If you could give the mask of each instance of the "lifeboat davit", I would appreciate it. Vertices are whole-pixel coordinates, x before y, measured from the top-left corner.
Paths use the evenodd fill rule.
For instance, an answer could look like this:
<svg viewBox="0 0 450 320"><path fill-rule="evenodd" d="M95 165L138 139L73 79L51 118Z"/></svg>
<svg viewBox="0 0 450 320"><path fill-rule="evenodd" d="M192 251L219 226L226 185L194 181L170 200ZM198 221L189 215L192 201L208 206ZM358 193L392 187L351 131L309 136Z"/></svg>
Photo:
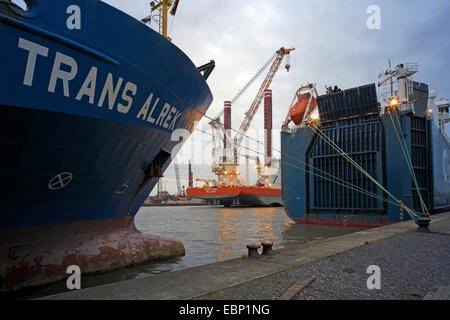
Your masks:
<svg viewBox="0 0 450 320"><path fill-rule="evenodd" d="M304 117L305 111L311 96L311 94L309 93L305 93L300 95L298 100L296 104L293 106L289 112L289 116L292 121L297 125L300 125ZM313 97L312 98L309 110L310 112L316 108L318 104L317 100Z"/></svg>

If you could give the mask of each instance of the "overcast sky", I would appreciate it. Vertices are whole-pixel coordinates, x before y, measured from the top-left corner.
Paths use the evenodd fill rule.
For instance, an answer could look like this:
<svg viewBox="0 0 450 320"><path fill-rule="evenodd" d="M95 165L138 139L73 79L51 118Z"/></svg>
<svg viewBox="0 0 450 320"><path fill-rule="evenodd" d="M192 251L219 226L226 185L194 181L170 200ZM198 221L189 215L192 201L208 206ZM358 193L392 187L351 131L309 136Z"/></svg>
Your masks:
<svg viewBox="0 0 450 320"><path fill-rule="evenodd" d="M387 68L387 62L390 58L393 65L404 62L418 62L420 71L413 79L429 84L430 90L436 90L439 97L450 97L449 79L450 75L450 18L450 0L302 0L269 1L265 0L180 0L175 20L169 22L169 34L175 44L183 50L198 67L212 59L216 61L216 68L208 80L214 99L208 114L214 117L223 107L223 101L232 98L251 77L270 57L280 47L295 47L296 51L291 54L291 70L288 74L284 69L284 63L276 75L271 87L273 91L273 128L278 131L285 117L294 94L298 87L309 82L317 83L319 94L324 94L325 85L337 85L344 89L376 82L378 73ZM104 0L106 2L138 19L148 16L150 6L148 0ZM232 127L238 129L243 119L243 114L249 107L262 81L262 76L232 108ZM381 10L381 30L369 30L366 23L369 16L366 12L369 5L378 5ZM194 178L213 178L209 165L195 164L194 169ZM172 164L166 172L167 191L176 192L174 169ZM260 131L263 127L263 105L252 123L253 131ZM187 184L187 165L180 165L180 172L183 186ZM280 149L279 133L274 133L274 149ZM208 130L207 119L203 119L198 126ZM194 141L199 141L201 133L197 132L190 137ZM253 137L257 132L250 132Z"/></svg>

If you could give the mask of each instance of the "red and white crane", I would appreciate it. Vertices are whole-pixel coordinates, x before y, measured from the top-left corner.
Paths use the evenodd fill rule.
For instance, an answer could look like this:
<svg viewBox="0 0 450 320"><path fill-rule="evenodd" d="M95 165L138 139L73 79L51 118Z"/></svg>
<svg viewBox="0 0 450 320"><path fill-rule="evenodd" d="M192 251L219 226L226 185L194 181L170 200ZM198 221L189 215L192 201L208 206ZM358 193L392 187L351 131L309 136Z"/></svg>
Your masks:
<svg viewBox="0 0 450 320"><path fill-rule="evenodd" d="M285 67L288 72L290 68L289 55L295 48L286 49L283 47L278 50L275 53L237 94L233 99L224 103L224 110L215 117L210 123L213 130L214 141L213 160L212 170L218 177L217 185L237 185L242 184L242 179L239 179L239 173L236 169L239 164L238 157L240 146L251 124L254 117L260 106L265 94L269 92L269 87L285 56L287 56L288 60ZM259 76L271 63L271 66L260 88L249 109L245 114L245 117L235 136L231 146L231 109L233 105ZM223 148L218 155L216 146L223 136ZM219 121L223 113L224 119L223 124ZM266 143L271 140L266 138Z"/></svg>

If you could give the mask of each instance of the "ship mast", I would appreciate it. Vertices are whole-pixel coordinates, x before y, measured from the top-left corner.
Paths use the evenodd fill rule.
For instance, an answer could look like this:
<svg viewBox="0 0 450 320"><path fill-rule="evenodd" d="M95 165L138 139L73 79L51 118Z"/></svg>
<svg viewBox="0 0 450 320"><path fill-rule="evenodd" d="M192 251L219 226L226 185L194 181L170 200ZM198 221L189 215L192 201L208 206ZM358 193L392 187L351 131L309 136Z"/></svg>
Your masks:
<svg viewBox="0 0 450 320"><path fill-rule="evenodd" d="M171 7L170 14L174 16L176 12L178 6L179 0L171 1L173 0L156 0L150 2L151 10L151 15L141 20L145 23L155 21L158 27L158 32L164 37L169 40L168 33L168 14ZM173 3L173 8L172 6Z"/></svg>

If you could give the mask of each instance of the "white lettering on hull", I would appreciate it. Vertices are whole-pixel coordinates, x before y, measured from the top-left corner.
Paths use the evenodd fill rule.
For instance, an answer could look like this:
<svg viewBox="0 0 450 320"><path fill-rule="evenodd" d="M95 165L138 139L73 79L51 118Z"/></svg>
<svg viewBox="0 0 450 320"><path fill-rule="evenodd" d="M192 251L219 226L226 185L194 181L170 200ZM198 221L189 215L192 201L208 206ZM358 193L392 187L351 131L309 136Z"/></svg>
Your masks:
<svg viewBox="0 0 450 320"><path fill-rule="evenodd" d="M85 95L89 97L89 103L92 104L94 103L96 85L97 77L97 69L96 67L92 67L83 84L78 93L76 97L76 100L81 100Z"/></svg>
<svg viewBox="0 0 450 320"><path fill-rule="evenodd" d="M70 96L69 85L69 81L73 80L77 74L78 70L78 66L75 60L71 57L63 54L57 51L56 54L50 79L48 88L48 92L55 93L56 86L58 79L62 80L64 96L68 97ZM70 71L65 71L60 68L63 64L70 67Z"/></svg>
<svg viewBox="0 0 450 320"><path fill-rule="evenodd" d="M49 49L33 42L20 38L19 39L18 47L25 50L29 51L27 62L25 74L23 84L28 86L32 86L37 56L39 55L47 57Z"/></svg>
<svg viewBox="0 0 450 320"><path fill-rule="evenodd" d="M74 84L82 82L75 81L79 76L79 65L75 58L57 51L56 50L52 70L49 79L47 91L53 94L61 94L65 97L69 98L73 98L77 101L83 103L95 104L98 108L103 108L107 99L107 110L115 111L121 114L128 114L133 108L133 103L138 95L138 85L130 81L125 81L121 76L116 76L110 72L102 72L97 66L91 66L86 76L82 75L84 78L81 87L75 89ZM145 103L137 111L136 119L144 121L169 130L174 131L182 113L175 107L167 102L160 103L160 97L157 97L155 93L151 91L147 96ZM28 52L26 66L23 81L23 85L32 87L35 73L39 71L39 63L49 57L49 48L23 38L19 38L18 47ZM101 74L107 74L103 77ZM99 96L96 95L100 92Z"/></svg>

